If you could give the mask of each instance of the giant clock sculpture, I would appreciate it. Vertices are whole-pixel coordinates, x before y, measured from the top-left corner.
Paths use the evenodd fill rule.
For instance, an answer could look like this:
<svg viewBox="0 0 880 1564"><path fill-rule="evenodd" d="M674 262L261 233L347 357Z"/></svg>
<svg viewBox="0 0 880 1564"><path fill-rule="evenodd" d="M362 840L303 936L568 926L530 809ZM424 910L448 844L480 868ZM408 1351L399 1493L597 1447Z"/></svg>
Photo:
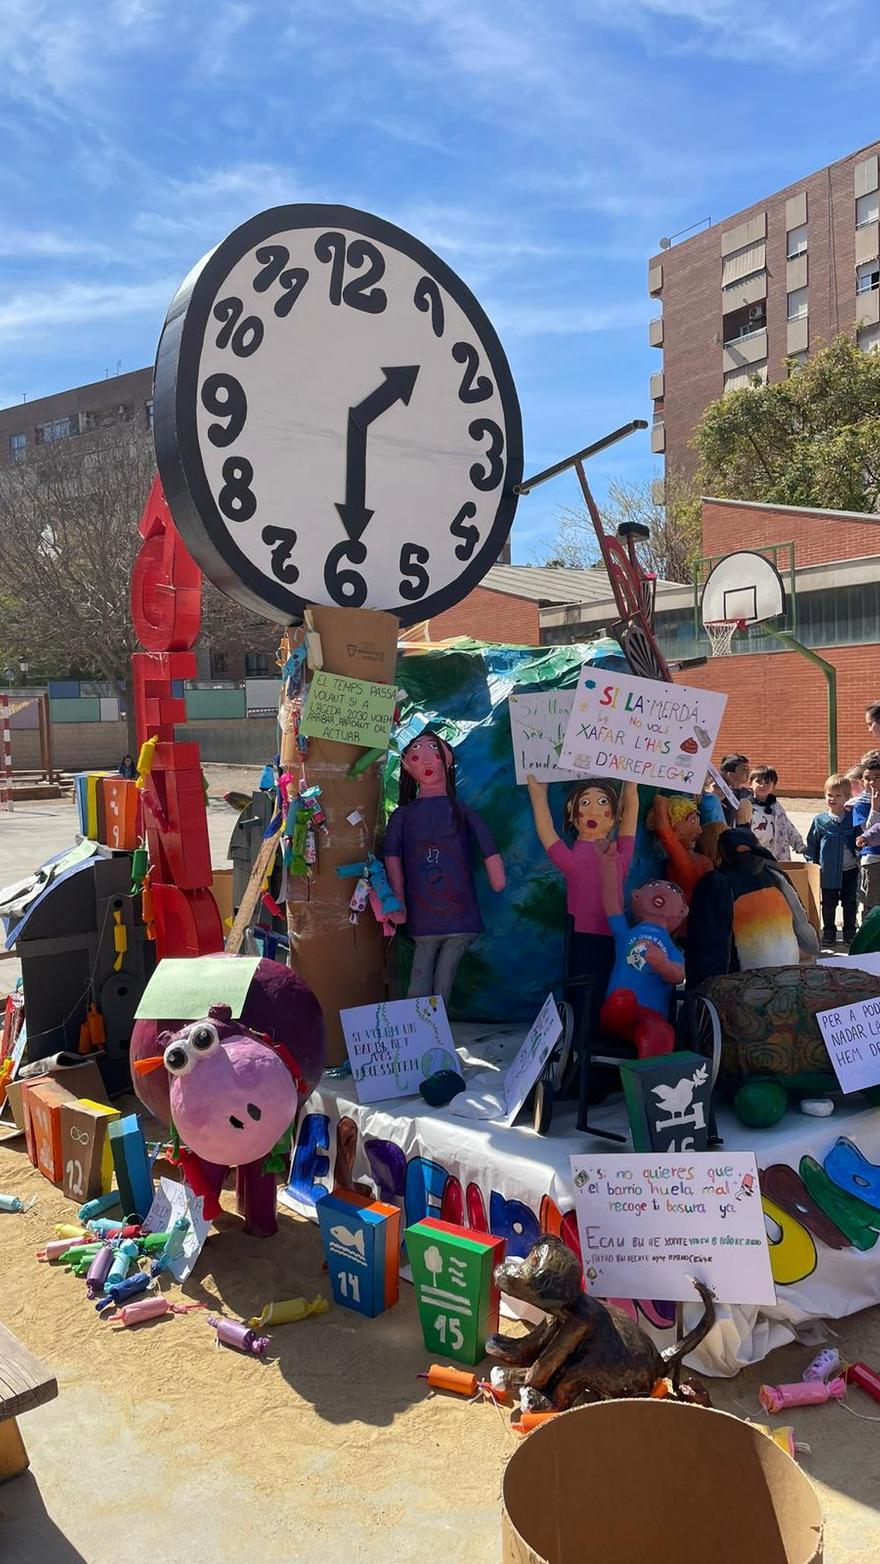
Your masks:
<svg viewBox="0 0 880 1564"><path fill-rule="evenodd" d="M283 622L298 618L308 603L388 609L405 625L434 615L463 597L496 561L510 529L522 470L521 419L512 376L498 337L472 293L447 265L417 239L375 216L343 207L293 204L260 213L233 232L183 281L166 318L155 369L154 422L158 467L176 524L207 577L233 597Z"/></svg>

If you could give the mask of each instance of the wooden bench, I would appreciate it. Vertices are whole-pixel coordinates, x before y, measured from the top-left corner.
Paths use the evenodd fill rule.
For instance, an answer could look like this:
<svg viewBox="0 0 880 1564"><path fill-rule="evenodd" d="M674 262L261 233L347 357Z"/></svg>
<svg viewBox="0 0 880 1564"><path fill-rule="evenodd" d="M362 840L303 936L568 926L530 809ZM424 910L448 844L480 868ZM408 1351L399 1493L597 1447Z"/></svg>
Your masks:
<svg viewBox="0 0 880 1564"><path fill-rule="evenodd" d="M0 1483L16 1477L27 1469L29 1461L16 1421L19 1415L56 1397L58 1393L57 1380L22 1343L0 1323Z"/></svg>

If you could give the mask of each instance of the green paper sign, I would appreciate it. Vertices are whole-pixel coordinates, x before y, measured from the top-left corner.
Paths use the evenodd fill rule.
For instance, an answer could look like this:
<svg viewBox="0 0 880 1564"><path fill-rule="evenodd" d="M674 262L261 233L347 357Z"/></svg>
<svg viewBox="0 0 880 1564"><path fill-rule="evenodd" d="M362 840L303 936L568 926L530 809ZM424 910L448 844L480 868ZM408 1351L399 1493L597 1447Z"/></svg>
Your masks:
<svg viewBox="0 0 880 1564"><path fill-rule="evenodd" d="M397 698L396 685L379 683L318 671L313 676L299 730L306 736L373 749L384 750L387 746Z"/></svg>
<svg viewBox="0 0 880 1564"><path fill-rule="evenodd" d="M233 1018L240 1018L245 1000L259 963L260 957L225 956L220 955L178 959L166 958L161 961L147 984L135 1014L136 1019L195 1021L206 1017L211 1006L221 1004L230 1006Z"/></svg>

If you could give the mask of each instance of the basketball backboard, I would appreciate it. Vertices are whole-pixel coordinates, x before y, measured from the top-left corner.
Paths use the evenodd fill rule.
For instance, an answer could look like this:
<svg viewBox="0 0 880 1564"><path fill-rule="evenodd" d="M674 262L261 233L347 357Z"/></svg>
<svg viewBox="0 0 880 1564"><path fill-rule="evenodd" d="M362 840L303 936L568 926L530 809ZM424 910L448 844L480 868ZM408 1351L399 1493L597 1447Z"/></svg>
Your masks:
<svg viewBox="0 0 880 1564"><path fill-rule="evenodd" d="M771 621L779 628L795 629L795 595L794 544L769 545L763 550L742 550L698 560L695 576L695 611L697 634L706 634L706 626L739 625L744 631Z"/></svg>

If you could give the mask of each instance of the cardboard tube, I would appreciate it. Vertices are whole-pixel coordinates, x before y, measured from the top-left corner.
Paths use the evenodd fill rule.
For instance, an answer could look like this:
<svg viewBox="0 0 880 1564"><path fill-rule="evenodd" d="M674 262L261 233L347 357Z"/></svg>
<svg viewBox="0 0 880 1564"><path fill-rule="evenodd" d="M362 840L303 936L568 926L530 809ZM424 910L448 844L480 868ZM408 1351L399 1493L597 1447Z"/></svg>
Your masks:
<svg viewBox="0 0 880 1564"><path fill-rule="evenodd" d="M350 882L336 875L337 866L364 859L364 840L372 841L378 816L380 783L377 765L353 779L346 772L363 752L361 747L311 738L304 764L308 785L321 787L321 801L330 828L330 842L320 844L317 863L309 879L290 877L287 910L291 965L315 992L324 1013L327 1066L334 1067L347 1058L339 1014L340 1009L380 1002L386 995L386 958L382 933L373 914L367 910L353 926L349 920ZM323 667L326 672L389 684L395 680L398 627L396 616L377 610L314 606L310 612L321 642ZM291 734L283 733L281 749L281 766L300 774L300 757ZM290 645L301 642L304 631L293 631ZM357 811L361 822L352 827L346 818Z"/></svg>

